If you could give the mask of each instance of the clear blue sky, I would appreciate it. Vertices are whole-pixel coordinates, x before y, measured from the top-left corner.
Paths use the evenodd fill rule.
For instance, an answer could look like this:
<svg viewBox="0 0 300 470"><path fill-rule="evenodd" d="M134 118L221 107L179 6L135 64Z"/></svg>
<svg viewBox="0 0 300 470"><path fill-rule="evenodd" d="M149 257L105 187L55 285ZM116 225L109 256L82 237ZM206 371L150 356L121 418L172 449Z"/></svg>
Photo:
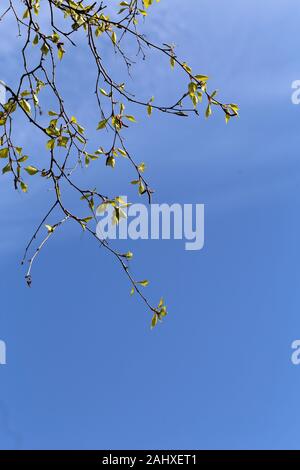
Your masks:
<svg viewBox="0 0 300 470"><path fill-rule="evenodd" d="M25 244L48 205L50 195L37 182L28 195L15 193L7 176L0 179L0 231L1 281L0 337L7 342L7 366L0 366L0 448L44 449L48 448L129 449L300 448L299 431L300 367L291 365L291 341L300 338L299 240L300 232L300 107L291 104L291 82L300 78L300 64L298 54L300 7L297 0L275 1L163 0L152 11L147 27L159 42L176 42L178 54L189 62L198 73L209 74L213 88L219 88L222 100L241 104L241 117L227 126L220 114L210 120L174 118L156 115L151 120L138 114L140 123L128 135L128 145L149 167L148 175L156 190L155 202L205 203L206 209L206 245L201 252L186 252L181 241L122 242L122 246L135 252L134 268L141 278L147 277L152 281L147 293L156 301L163 295L169 307L169 318L153 332L149 328L149 314L138 300L129 296L130 287L116 263L75 227L67 227L52 240L34 267L32 289L26 288L20 263ZM96 111L82 98L80 90L92 83L93 75L86 56L79 47L73 60L67 52L65 60L68 67L60 75L64 88L69 83L72 89L68 96L70 107L84 124L92 124ZM137 67L132 88L141 87L143 95L171 98L182 82L161 58L150 54L147 63ZM125 164L113 171L98 163L91 172L107 191L116 187L126 195L130 173ZM13 81L18 67L15 41L7 27L1 33L1 79ZM20 136L28 145L37 162L44 157L43 147L24 131ZM72 68L80 67L76 76Z"/></svg>

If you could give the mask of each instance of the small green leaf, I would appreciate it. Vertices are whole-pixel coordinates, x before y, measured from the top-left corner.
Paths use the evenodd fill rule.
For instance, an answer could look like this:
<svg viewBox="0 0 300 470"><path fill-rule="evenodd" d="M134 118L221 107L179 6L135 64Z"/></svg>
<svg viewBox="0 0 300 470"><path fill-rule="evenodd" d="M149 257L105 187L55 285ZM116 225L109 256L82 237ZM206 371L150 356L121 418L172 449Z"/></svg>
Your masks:
<svg viewBox="0 0 300 470"><path fill-rule="evenodd" d="M55 145L55 139L51 139L47 142L46 147L47 149L52 150L54 149Z"/></svg>
<svg viewBox="0 0 300 470"><path fill-rule="evenodd" d="M38 34L36 34L34 40L33 39L33 44L36 45L38 44L39 38Z"/></svg>
<svg viewBox="0 0 300 470"><path fill-rule="evenodd" d="M104 129L106 126L108 121L109 120L105 119L103 120L98 123L97 130Z"/></svg>
<svg viewBox="0 0 300 470"><path fill-rule="evenodd" d="M12 171L12 168L10 163L8 163L2 170L2 174L8 173L8 172Z"/></svg>
<svg viewBox="0 0 300 470"><path fill-rule="evenodd" d="M152 318L151 323L151 329L153 329L157 324L158 319L158 315L155 313Z"/></svg>
<svg viewBox="0 0 300 470"><path fill-rule="evenodd" d="M112 41L115 46L117 42L117 37L115 32L113 31L111 38Z"/></svg>
<svg viewBox="0 0 300 470"><path fill-rule="evenodd" d="M21 180L20 186L22 191L25 193L28 191L28 187L27 184L26 184L22 181Z"/></svg>
<svg viewBox="0 0 300 470"><path fill-rule="evenodd" d="M145 193L146 189L142 181L139 181L139 194L142 195Z"/></svg>
<svg viewBox="0 0 300 470"><path fill-rule="evenodd" d="M48 231L48 233L50 233L54 232L54 227L50 226L52 225L45 224L45 226Z"/></svg>
<svg viewBox="0 0 300 470"><path fill-rule="evenodd" d="M127 157L127 155L126 151L122 150L124 149L118 148L118 152L124 157Z"/></svg>
<svg viewBox="0 0 300 470"><path fill-rule="evenodd" d="M59 60L62 60L63 56L65 53L65 51L63 47L61 46L63 45L58 45L58 50L57 52Z"/></svg>
<svg viewBox="0 0 300 470"><path fill-rule="evenodd" d="M200 82L206 82L209 78L208 76L204 75L195 75L195 79L199 81Z"/></svg>
<svg viewBox="0 0 300 470"><path fill-rule="evenodd" d="M144 172L146 168L146 165L143 161L142 163L138 165L138 170L143 173Z"/></svg>
<svg viewBox="0 0 300 470"><path fill-rule="evenodd" d="M239 108L240 107L236 104L231 104L229 105L230 107L234 112L234 113L238 114Z"/></svg>
<svg viewBox="0 0 300 470"><path fill-rule="evenodd" d="M34 175L40 171L36 168L32 166L29 166L25 168L25 171L30 175Z"/></svg>
<svg viewBox="0 0 300 470"><path fill-rule="evenodd" d="M206 118L208 118L212 113L211 107L209 103L208 106L207 106L205 114Z"/></svg>
<svg viewBox="0 0 300 470"><path fill-rule="evenodd" d="M113 168L115 167L115 158L112 156L108 156L106 160L106 166L109 166Z"/></svg>
<svg viewBox="0 0 300 470"><path fill-rule="evenodd" d="M0 158L7 158L9 153L9 149L8 148L4 148L0 150Z"/></svg>
<svg viewBox="0 0 300 470"><path fill-rule="evenodd" d="M144 0L145 9L146 8L150 8L148 7L152 4L153 0Z"/></svg>
<svg viewBox="0 0 300 470"><path fill-rule="evenodd" d="M89 221L93 219L93 217L91 216L87 216L89 217L86 217L82 219L81 220L85 223L87 224Z"/></svg>
<svg viewBox="0 0 300 470"><path fill-rule="evenodd" d="M133 122L137 122L134 116L130 115L125 115L125 116L129 121Z"/></svg>
<svg viewBox="0 0 300 470"><path fill-rule="evenodd" d="M142 286L145 287L149 285L149 281L147 280L141 280L143 281L139 281L136 283Z"/></svg>
<svg viewBox="0 0 300 470"><path fill-rule="evenodd" d="M105 96L109 96L109 94L102 88L99 89L101 93Z"/></svg>
<svg viewBox="0 0 300 470"><path fill-rule="evenodd" d="M61 147L66 147L69 140L68 137L64 136L60 136L57 140L57 145Z"/></svg>
<svg viewBox="0 0 300 470"><path fill-rule="evenodd" d="M22 163L28 160L28 156L26 155L24 155L17 160L19 163Z"/></svg>
<svg viewBox="0 0 300 470"><path fill-rule="evenodd" d="M48 54L49 50L49 48L47 44L45 42L41 48L41 50L42 54L46 56Z"/></svg>
<svg viewBox="0 0 300 470"><path fill-rule="evenodd" d="M31 106L30 106L29 102L24 99L22 99L19 103L23 110L29 114L30 114L31 110Z"/></svg>

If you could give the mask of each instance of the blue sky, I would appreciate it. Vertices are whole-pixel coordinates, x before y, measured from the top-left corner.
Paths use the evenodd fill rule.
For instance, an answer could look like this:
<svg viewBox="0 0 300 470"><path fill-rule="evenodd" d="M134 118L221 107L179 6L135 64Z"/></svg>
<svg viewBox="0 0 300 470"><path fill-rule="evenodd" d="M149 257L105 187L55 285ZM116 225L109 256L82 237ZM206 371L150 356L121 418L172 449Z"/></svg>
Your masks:
<svg viewBox="0 0 300 470"><path fill-rule="evenodd" d="M186 252L182 241L125 241L122 246L135 252L134 268L136 273L152 280L147 292L156 302L163 294L170 312L166 321L152 332L149 328L149 314L138 300L129 296L129 285L114 260L74 227L67 227L53 238L34 267L32 289L26 287L20 262L26 242L49 204L49 193L37 182L28 195L13 192L9 178L2 177L0 188L0 231L1 280L0 338L7 342L7 366L0 366L0 448L45 449L49 448L116 449L209 449L300 448L298 435L300 368L291 364L291 342L300 338L299 239L300 179L299 146L300 142L299 119L300 107L291 103L291 82L300 78L297 44L299 33L300 5L294 0L280 2L201 0L163 0L152 9L146 28L159 42L176 42L178 54L192 65L193 69L211 76L211 88L219 88L223 101L240 103L241 117L225 126L223 117L217 113L213 119L177 119L157 114L150 120L137 112L139 123L127 135L128 146L149 166L148 176L156 190L155 202L204 203L206 208L206 242L202 252ZM74 58L67 52L64 69L59 72L71 108L84 124L93 126L97 111L81 95L80 90L92 83L93 74L83 49L79 47ZM159 56L150 54L146 63L136 66L132 88L140 88L142 94L170 99L183 82ZM134 194L127 184L131 174L124 163L113 172L100 165L82 178L95 178L107 191ZM9 26L2 25L0 53L2 80L13 81L18 69L17 43ZM19 134L36 160L43 157L43 146L24 130ZM118 73L118 64L112 61L113 70ZM99 134L93 136L96 145Z"/></svg>

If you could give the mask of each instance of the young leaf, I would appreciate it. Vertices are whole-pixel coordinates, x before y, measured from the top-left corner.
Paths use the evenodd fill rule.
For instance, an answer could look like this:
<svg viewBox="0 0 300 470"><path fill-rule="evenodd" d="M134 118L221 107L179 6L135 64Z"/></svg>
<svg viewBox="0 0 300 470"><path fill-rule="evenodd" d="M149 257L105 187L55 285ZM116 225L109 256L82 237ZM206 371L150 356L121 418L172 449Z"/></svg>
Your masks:
<svg viewBox="0 0 300 470"><path fill-rule="evenodd" d="M46 56L48 54L49 50L49 48L47 44L45 42L41 48L41 50L42 54Z"/></svg>
<svg viewBox="0 0 300 470"><path fill-rule="evenodd" d="M22 181L21 180L20 186L22 191L25 193L28 191L28 187L27 184L26 184Z"/></svg>
<svg viewBox="0 0 300 470"><path fill-rule="evenodd" d="M29 114L30 114L31 110L31 106L30 106L29 102L24 99L23 98L20 102L20 106L21 106L23 110Z"/></svg>
<svg viewBox="0 0 300 470"><path fill-rule="evenodd" d="M103 129L105 128L108 121L109 120L105 119L103 120L98 123L97 130Z"/></svg>
<svg viewBox="0 0 300 470"><path fill-rule="evenodd" d="M142 286L145 287L149 285L149 281L147 280L141 280L143 281L138 281L137 283Z"/></svg>
<svg viewBox="0 0 300 470"><path fill-rule="evenodd" d="M155 313L152 318L151 323L151 329L153 329L157 324L158 319L158 315Z"/></svg>
<svg viewBox="0 0 300 470"><path fill-rule="evenodd" d="M11 165L9 162L2 170L2 174L4 174L8 172L12 171Z"/></svg>
<svg viewBox="0 0 300 470"><path fill-rule="evenodd" d="M9 149L8 148L4 148L0 150L0 158L7 158L9 153Z"/></svg>
<svg viewBox="0 0 300 470"><path fill-rule="evenodd" d="M125 117L130 121L133 122L137 122L134 116L130 115L126 115Z"/></svg>
<svg viewBox="0 0 300 470"><path fill-rule="evenodd" d="M50 233L54 232L54 227L50 226L52 225L45 224L45 226L48 231L48 233Z"/></svg>
<svg viewBox="0 0 300 470"><path fill-rule="evenodd" d="M40 171L36 168L32 166L29 166L25 168L25 171L30 175L34 175Z"/></svg>
<svg viewBox="0 0 300 470"><path fill-rule="evenodd" d="M115 46L117 42L117 37L115 32L113 31L111 38L112 41Z"/></svg>

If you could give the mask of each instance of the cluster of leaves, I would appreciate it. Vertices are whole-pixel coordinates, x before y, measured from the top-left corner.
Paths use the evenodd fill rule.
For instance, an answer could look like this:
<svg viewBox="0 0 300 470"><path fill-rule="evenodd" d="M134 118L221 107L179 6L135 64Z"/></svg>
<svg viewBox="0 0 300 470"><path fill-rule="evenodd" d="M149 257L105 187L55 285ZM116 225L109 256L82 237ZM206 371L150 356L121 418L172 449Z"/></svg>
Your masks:
<svg viewBox="0 0 300 470"><path fill-rule="evenodd" d="M52 183L55 196L51 206L35 231L26 248L23 261L29 261L26 276L29 287L32 281L31 272L34 261L41 249L58 228L67 221L72 220L91 235L119 261L131 284L131 294L136 292L142 299L153 314L151 324L153 328L168 313L162 298L157 306L152 306L141 290L149 284L147 280L139 281L134 278L129 268L129 261L132 257L131 251L123 254L112 248L108 241L98 239L90 224L109 204L114 210L114 222L118 223L121 217L126 216L122 209L124 202L117 197L106 196L97 189L84 189L75 184L72 175L78 166L89 166L92 161L105 157L105 165L114 169L117 157L125 157L132 166L135 176L130 184L137 185L139 195L145 195L150 203L153 191L145 178L145 163L136 162L125 144L123 132L137 121L135 117L126 111L126 107L136 105L144 108L149 117L156 111L183 117L193 114L199 115L199 106L204 98L207 102L203 113L208 118L212 113L212 108L217 107L223 112L226 122L239 114L237 104L224 104L216 99L216 91L210 93L207 88L208 76L200 74L194 74L190 66L179 59L172 45L156 45L139 31L140 21L146 17L154 0L135 0L121 1L117 12L108 13L109 7L102 1L89 3L82 0L44 0L41 10L40 0L9 0L0 17L1 22L7 15L13 14L23 45L22 49L23 71L16 86L6 85L8 100L0 109L0 159L4 159L3 174L10 173L13 179L14 187L26 193L29 187L28 178L38 175ZM154 97L144 101L133 95L127 90L126 84L117 82L104 64L98 42L107 38L113 52L119 54L129 73L133 62L128 56L124 48L130 38L136 42L139 55L144 58L146 48L153 49L167 58L171 67L178 67L187 77L187 88L181 92L176 102L168 106L155 103ZM111 145L107 148L90 149L85 129L66 108L56 78L56 67L64 58L65 54L71 54L78 31L83 31L86 39L85 44L95 64L95 96L99 111L99 121L96 127L99 131L105 129L111 133ZM14 115L19 111L34 129L45 137L45 150L49 155L47 166L38 168L32 164L26 152L14 140ZM88 213L83 218L66 207L62 185L64 181L86 205ZM46 112L49 118L47 126L41 121L42 107L40 101L44 89L51 93L51 109ZM27 257L34 243L45 225L47 234L28 260ZM55 224L49 226L48 219L59 211L61 215ZM40 16L49 23L46 32L41 26ZM37 57L35 65L31 65L32 57Z"/></svg>

